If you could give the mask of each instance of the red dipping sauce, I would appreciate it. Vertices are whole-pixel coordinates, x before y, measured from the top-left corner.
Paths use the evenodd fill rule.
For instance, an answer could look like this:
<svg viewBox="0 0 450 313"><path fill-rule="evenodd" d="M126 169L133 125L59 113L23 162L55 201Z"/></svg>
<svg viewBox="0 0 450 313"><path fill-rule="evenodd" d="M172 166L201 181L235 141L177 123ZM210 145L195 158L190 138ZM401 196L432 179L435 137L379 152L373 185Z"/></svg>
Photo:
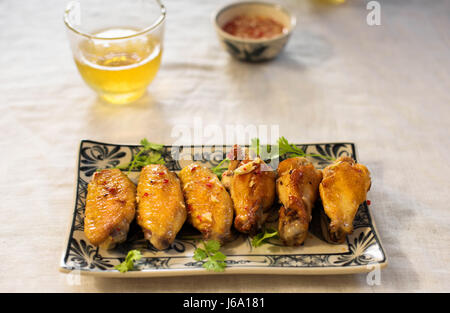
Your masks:
<svg viewBox="0 0 450 313"><path fill-rule="evenodd" d="M242 15L233 18L229 21L223 26L223 30L228 33L234 36L250 39L254 39L271 38L279 35L283 33L285 28L283 24L280 23L269 17L259 16L254 16Z"/></svg>

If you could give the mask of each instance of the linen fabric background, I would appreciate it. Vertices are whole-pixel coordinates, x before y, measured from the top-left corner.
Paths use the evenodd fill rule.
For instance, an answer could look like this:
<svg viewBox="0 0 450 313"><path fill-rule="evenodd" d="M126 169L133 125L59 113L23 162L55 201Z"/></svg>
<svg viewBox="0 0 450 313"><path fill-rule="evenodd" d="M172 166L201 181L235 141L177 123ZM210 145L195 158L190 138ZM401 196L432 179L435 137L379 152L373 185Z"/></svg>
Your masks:
<svg viewBox="0 0 450 313"><path fill-rule="evenodd" d="M349 291L359 292L450 291L450 261L449 170L450 141L449 56L450 2L442 0L430 1L381 1L381 26L367 26L367 1L348 0L344 5L324 5L312 0L280 1L297 15L298 24L284 52L270 63L248 64L233 60L220 45L211 22L211 14L228 1L165 1L167 16L162 66L144 98L130 106L114 107L103 104L81 79L74 64L62 19L65 1L20 1L0 0L0 150L0 213L0 254L3 264L0 273L0 291L62 292L129 291L174 292L278 292ZM136 144L144 137L153 142L171 144L179 139L170 135L175 126L193 127L196 117L205 125L218 125L222 130L227 125L279 125L280 134L297 143L334 142L356 142L359 158L371 171L373 182L369 195L371 210L390 264L381 273L379 286L367 284L367 274L330 276L213 275L209 276L135 279L106 279L83 276L76 280L58 270L73 212L77 151L81 138L114 143ZM207 138L212 142L224 138Z"/></svg>

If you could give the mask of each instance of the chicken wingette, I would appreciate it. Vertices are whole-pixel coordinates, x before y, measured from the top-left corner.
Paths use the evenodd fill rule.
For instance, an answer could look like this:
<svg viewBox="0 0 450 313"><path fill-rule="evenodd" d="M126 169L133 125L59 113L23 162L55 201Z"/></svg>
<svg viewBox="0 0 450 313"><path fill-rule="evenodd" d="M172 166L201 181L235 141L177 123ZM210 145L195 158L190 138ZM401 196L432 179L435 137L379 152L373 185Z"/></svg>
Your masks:
<svg viewBox="0 0 450 313"><path fill-rule="evenodd" d="M233 205L230 196L215 174L209 169L198 164L193 163L181 170L179 174L186 202L189 222L202 233L204 239L213 239L223 243L229 240L231 235L231 228L233 220Z"/></svg>
<svg viewBox="0 0 450 313"><path fill-rule="evenodd" d="M261 229L264 222L268 215L268 210L272 207L275 197L275 185L276 173L258 157L250 159L248 151L243 152L241 148L235 145L231 153L233 156L228 169L222 176L222 181L225 186L230 192L233 202L235 215L234 226L239 232L251 234L255 234ZM244 158L239 158L240 154Z"/></svg>
<svg viewBox="0 0 450 313"><path fill-rule="evenodd" d="M132 181L123 173L118 169L106 169L95 173L91 181L88 185L85 210L84 227L84 233L91 244L108 249L112 248L118 243L125 242L130 224L135 215L136 199L136 188Z"/></svg>
<svg viewBox="0 0 450 313"><path fill-rule="evenodd" d="M324 210L327 217L324 229L324 233L327 239L334 242L340 243L345 241L346 235L352 233L353 229L353 221L359 207L366 199L367 192L369 191L371 184L370 172L363 164L357 164L351 157L339 157L334 164L330 165L323 170L323 179L319 188Z"/></svg>
<svg viewBox="0 0 450 313"><path fill-rule="evenodd" d="M137 200L138 204L137 215L137 222L141 227L144 233L144 237L158 250L163 250L169 247L174 241L177 234L180 230L186 220L187 214L180 182L176 174L169 171L165 165L157 164L152 164L144 167L141 172L137 188Z"/></svg>
<svg viewBox="0 0 450 313"><path fill-rule="evenodd" d="M279 200L282 205L279 211L278 231L280 239L288 246L293 246L302 244L307 237L309 225L312 217L312 209L319 193L318 188L322 175L321 171L314 168L313 164L303 157L297 157L284 160L279 165L277 170L278 176L276 187Z"/></svg>

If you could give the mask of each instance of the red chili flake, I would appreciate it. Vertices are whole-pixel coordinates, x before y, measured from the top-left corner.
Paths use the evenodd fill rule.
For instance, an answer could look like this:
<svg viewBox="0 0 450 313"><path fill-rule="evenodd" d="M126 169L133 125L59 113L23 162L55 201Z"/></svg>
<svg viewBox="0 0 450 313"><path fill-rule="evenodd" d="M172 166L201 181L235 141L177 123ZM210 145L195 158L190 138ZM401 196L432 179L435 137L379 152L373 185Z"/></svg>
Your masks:
<svg viewBox="0 0 450 313"><path fill-rule="evenodd" d="M214 185L213 184L208 182L207 184L206 182L206 186L210 188Z"/></svg>
<svg viewBox="0 0 450 313"><path fill-rule="evenodd" d="M201 223L202 219L201 215L197 215L197 218Z"/></svg>
<svg viewBox="0 0 450 313"><path fill-rule="evenodd" d="M115 188L111 188L107 190L109 191L108 192L113 195L117 194L117 189Z"/></svg>
<svg viewBox="0 0 450 313"><path fill-rule="evenodd" d="M120 228L116 228L116 231L119 232L120 232Z"/></svg>
<svg viewBox="0 0 450 313"><path fill-rule="evenodd" d="M367 205L371 205L371 201L370 200L366 200Z"/></svg>
<svg viewBox="0 0 450 313"><path fill-rule="evenodd" d="M170 181L168 179L164 179L163 181L164 183L168 183Z"/></svg>
<svg viewBox="0 0 450 313"><path fill-rule="evenodd" d="M187 209L188 212L192 212L193 208L192 209L192 205L188 204Z"/></svg>
<svg viewBox="0 0 450 313"><path fill-rule="evenodd" d="M244 172L247 168L245 167L243 168Z"/></svg>
<svg viewBox="0 0 450 313"><path fill-rule="evenodd" d="M197 166L195 166L191 168L191 172L195 171L197 168Z"/></svg>
<svg viewBox="0 0 450 313"><path fill-rule="evenodd" d="M158 175L160 176L164 176L166 174L163 172L159 172Z"/></svg>
<svg viewBox="0 0 450 313"><path fill-rule="evenodd" d="M142 196L147 197L150 195L148 193L143 193L145 194Z"/></svg>

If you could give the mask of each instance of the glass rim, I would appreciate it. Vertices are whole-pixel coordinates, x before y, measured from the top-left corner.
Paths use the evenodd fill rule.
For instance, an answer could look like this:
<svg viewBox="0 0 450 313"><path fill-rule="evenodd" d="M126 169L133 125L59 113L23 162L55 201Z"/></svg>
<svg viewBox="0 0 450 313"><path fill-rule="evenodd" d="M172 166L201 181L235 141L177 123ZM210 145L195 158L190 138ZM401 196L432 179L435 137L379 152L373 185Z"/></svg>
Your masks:
<svg viewBox="0 0 450 313"><path fill-rule="evenodd" d="M154 0L160 7L160 15L156 21L148 27L144 28L133 34L125 36L112 37L108 38L96 36L96 35L80 31L69 22L69 14L74 8L73 3L76 1L70 1L66 7L64 14L64 23L70 30L79 35L86 37L90 39L107 40L115 40L133 38L144 34L158 27L165 20L166 14L166 7L162 4L160 0Z"/></svg>

